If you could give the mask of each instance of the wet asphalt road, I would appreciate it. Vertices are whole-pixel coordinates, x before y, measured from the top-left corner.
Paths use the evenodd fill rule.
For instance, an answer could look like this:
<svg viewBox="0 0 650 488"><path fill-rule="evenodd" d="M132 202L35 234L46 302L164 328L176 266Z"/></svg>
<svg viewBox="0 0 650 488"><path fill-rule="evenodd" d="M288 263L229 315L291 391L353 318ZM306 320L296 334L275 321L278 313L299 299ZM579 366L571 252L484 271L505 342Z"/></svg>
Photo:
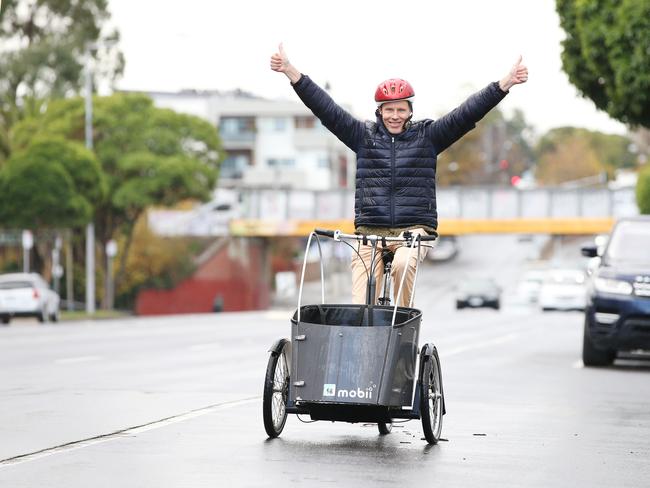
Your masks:
<svg viewBox="0 0 650 488"><path fill-rule="evenodd" d="M646 487L650 478L650 363L632 359L620 360L610 369L583 368L580 359L582 323L581 313L543 313L516 300L513 288L529 257L527 246L508 238L468 238L457 261L423 267L416 304L425 314L419 342L435 342L440 352L448 413L443 420L443 443L427 447L418 420L396 426L389 436L379 437L375 425L320 422L308 424L291 415L280 439L266 440L261 418L261 394L268 347L276 338L288 336L290 310L40 325L20 320L0 330L0 487L139 487L302 486L386 486L423 483L444 486L623 486ZM495 274L506 287L503 310L453 310L453 283L468 273Z"/></svg>

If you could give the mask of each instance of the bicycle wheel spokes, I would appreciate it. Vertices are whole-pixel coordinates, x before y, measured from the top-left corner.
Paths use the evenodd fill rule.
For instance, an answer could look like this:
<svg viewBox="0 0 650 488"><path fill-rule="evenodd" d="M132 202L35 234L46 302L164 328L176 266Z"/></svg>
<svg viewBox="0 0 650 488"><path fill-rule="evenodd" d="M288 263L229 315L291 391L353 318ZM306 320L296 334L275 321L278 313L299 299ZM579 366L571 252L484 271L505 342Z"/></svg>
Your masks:
<svg viewBox="0 0 650 488"><path fill-rule="evenodd" d="M440 438L442 426L443 399L440 365L435 347L430 357L424 359L421 381L421 413L423 428L426 440L431 444L436 444Z"/></svg>
<svg viewBox="0 0 650 488"><path fill-rule="evenodd" d="M288 398L289 380L289 372L284 348L278 353L276 352L272 353L268 363L265 381L263 404L263 417L265 429L270 438L279 436L283 429L287 418L286 406Z"/></svg>

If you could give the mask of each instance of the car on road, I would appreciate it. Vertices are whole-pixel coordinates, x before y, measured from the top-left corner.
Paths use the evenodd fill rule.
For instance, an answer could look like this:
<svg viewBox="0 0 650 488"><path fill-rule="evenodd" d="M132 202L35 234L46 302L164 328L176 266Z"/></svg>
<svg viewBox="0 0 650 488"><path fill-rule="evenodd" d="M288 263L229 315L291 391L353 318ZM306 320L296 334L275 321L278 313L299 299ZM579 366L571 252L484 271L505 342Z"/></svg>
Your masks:
<svg viewBox="0 0 650 488"><path fill-rule="evenodd" d="M59 320L60 298L58 294L50 288L47 282L38 273L9 273L0 275L0 322L7 325L13 317L36 317L41 323L50 320L55 322Z"/></svg>
<svg viewBox="0 0 650 488"><path fill-rule="evenodd" d="M554 310L573 310L584 311L586 302L586 290L585 286L586 276L584 271L580 269L552 269L547 271L544 279L539 290L538 302L543 311Z"/></svg>
<svg viewBox="0 0 650 488"><path fill-rule="evenodd" d="M524 302L531 303L537 303L539 299L539 293L545 278L545 272L542 270L529 270L524 275L517 286L517 294Z"/></svg>
<svg viewBox="0 0 650 488"><path fill-rule="evenodd" d="M438 239L436 244L433 249L430 249L426 256L430 261L448 261L454 259L458 254L460 249L458 241L455 236L440 236Z"/></svg>
<svg viewBox="0 0 650 488"><path fill-rule="evenodd" d="M500 310L500 299L502 291L501 287L491 278L474 278L463 281L456 289L456 309L485 307L492 308L496 310Z"/></svg>
<svg viewBox="0 0 650 488"><path fill-rule="evenodd" d="M582 255L591 258L599 257L598 264L593 270L588 283L587 301L583 341L583 363L587 366L602 366L612 364L619 351L650 350L650 216L626 218L617 221L601 256L596 245L582 246Z"/></svg>

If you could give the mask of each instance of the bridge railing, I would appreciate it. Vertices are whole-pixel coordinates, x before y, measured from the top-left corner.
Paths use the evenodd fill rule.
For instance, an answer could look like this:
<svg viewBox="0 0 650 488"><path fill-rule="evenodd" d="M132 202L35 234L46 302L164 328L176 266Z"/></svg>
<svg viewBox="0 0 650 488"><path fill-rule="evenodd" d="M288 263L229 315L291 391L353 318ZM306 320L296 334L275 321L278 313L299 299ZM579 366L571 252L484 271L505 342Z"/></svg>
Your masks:
<svg viewBox="0 0 650 488"><path fill-rule="evenodd" d="M549 188L525 190L495 187L455 187L437 189L438 214L445 219L524 219L547 218L616 218L638 214L634 188L612 189L602 188L565 189ZM341 220L354 218L354 190L313 191L286 189L241 189L241 219L272 220Z"/></svg>

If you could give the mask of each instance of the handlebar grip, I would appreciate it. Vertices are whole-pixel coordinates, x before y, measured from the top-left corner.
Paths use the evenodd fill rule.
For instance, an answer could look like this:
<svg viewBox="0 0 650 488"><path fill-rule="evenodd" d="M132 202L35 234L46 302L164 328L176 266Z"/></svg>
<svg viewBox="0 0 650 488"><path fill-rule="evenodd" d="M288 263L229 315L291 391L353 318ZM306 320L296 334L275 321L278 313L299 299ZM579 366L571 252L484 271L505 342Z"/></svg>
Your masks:
<svg viewBox="0 0 650 488"><path fill-rule="evenodd" d="M325 236L327 237L334 238L334 231L325 229L321 229L317 228L313 231L318 235Z"/></svg>
<svg viewBox="0 0 650 488"><path fill-rule="evenodd" d="M438 235L420 235L419 240L422 241L434 241L438 239Z"/></svg>

